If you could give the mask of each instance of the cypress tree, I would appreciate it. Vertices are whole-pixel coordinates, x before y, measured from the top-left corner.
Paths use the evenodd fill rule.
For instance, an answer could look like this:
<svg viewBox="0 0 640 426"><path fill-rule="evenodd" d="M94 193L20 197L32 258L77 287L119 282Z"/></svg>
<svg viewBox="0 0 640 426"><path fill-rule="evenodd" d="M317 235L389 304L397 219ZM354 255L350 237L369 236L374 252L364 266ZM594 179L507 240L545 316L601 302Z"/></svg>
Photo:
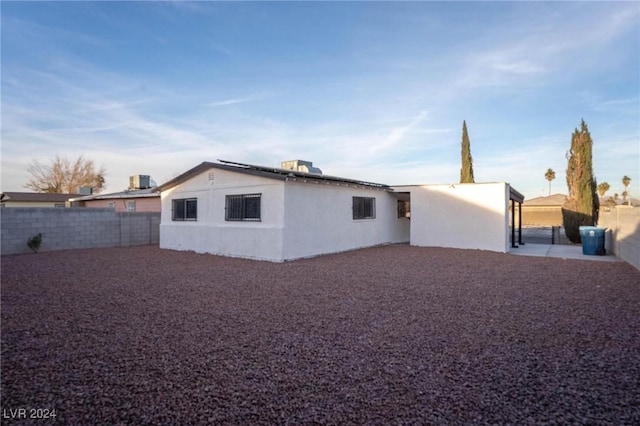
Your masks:
<svg viewBox="0 0 640 426"><path fill-rule="evenodd" d="M467 121L463 121L463 127L462 140L461 153L462 165L460 175L460 183L474 183L473 166L473 162L470 150L470 143L467 131L466 122Z"/></svg>
<svg viewBox="0 0 640 426"><path fill-rule="evenodd" d="M580 131L576 128L572 135L571 148L567 154L568 164L566 172L566 177L569 194L565 203L562 208L563 224L567 236L571 242L577 243L581 242L579 231L579 226L592 226L597 223L599 207L599 201L597 193L597 182L593 175L592 162L592 149L593 143L586 123L582 119Z"/></svg>

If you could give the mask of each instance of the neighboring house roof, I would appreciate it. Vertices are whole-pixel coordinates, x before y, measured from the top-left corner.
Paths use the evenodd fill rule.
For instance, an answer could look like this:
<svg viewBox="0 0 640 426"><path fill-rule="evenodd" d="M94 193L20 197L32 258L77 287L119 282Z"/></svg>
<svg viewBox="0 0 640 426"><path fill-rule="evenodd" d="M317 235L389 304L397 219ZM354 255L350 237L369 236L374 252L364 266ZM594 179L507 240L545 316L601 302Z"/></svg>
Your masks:
<svg viewBox="0 0 640 426"><path fill-rule="evenodd" d="M84 196L79 196L79 197L70 199L70 201L82 201L101 200L112 199L135 198L147 198L159 197L160 194L156 192L156 188L146 188L148 189L132 190L127 190L115 193L103 194L96 194Z"/></svg>
<svg viewBox="0 0 640 426"><path fill-rule="evenodd" d="M207 170L213 168L279 180L299 180L304 181L333 183L338 184L348 184L391 191L391 187L387 185L351 179L320 174L310 173L285 169L253 165L233 162L222 160L217 160L221 163L208 162L204 162L171 180L170 181L151 189L156 192L161 192L176 186Z"/></svg>
<svg viewBox="0 0 640 426"><path fill-rule="evenodd" d="M81 194L70 194L48 193L19 192L18 192L3 192L0 196L0 200L3 202L9 201L32 202L65 202L71 198L81 196Z"/></svg>
<svg viewBox="0 0 640 426"><path fill-rule="evenodd" d="M561 207L564 203L567 197L566 195L562 194L555 194L550 196L546 196L530 199L524 202L524 206L554 206Z"/></svg>

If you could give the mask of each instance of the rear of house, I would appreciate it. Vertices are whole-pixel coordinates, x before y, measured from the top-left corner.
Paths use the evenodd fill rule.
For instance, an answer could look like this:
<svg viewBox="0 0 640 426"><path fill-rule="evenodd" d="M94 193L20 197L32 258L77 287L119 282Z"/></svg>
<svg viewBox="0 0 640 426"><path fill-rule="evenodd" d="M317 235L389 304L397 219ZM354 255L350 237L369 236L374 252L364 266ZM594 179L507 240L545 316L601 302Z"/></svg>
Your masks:
<svg viewBox="0 0 640 426"><path fill-rule="evenodd" d="M203 163L157 189L161 191L162 213L160 233L160 247L165 248L275 261L282 261L394 242L408 241L408 224L406 218L397 218L397 201L390 187L371 183L354 181L316 174L255 166L212 163Z"/></svg>
<svg viewBox="0 0 640 426"><path fill-rule="evenodd" d="M401 243L424 246L480 249L504 252L509 251L509 205L513 191L507 183L447 185L419 185L395 187L374 183L323 175L309 163L305 167L318 173L226 162L218 163L205 162L155 189L161 193L162 216L160 228L160 248L179 250L192 250L197 252L274 261L284 261L384 244Z"/></svg>

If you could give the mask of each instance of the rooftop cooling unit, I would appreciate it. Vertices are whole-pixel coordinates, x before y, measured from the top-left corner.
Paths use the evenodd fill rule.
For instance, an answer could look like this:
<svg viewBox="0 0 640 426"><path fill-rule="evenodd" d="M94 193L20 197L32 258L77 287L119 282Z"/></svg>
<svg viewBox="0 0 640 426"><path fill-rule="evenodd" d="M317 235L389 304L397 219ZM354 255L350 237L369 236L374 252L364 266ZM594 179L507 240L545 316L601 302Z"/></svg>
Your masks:
<svg viewBox="0 0 640 426"><path fill-rule="evenodd" d="M90 187L86 187L79 187L77 191L78 194L83 195L92 195L92 193L93 189Z"/></svg>
<svg viewBox="0 0 640 426"><path fill-rule="evenodd" d="M322 174L321 168L313 167L313 163L309 161L299 160L292 160L288 161L281 162L281 168L283 169L302 172L317 174Z"/></svg>
<svg viewBox="0 0 640 426"><path fill-rule="evenodd" d="M146 189L151 188L150 181L150 175L135 175L130 177L129 190L133 190Z"/></svg>

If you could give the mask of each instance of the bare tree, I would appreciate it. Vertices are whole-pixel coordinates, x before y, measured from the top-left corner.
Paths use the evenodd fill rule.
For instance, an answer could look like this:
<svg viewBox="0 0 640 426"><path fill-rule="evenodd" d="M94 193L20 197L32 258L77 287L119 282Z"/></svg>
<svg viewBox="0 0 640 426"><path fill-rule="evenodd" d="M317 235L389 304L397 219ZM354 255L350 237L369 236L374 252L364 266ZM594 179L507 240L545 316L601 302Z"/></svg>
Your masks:
<svg viewBox="0 0 640 426"><path fill-rule="evenodd" d="M82 155L75 159L57 156L48 164L43 164L36 160L34 160L28 165L27 170L32 177L27 181L25 187L36 192L47 193L76 193L80 187L91 187L94 193L99 193L105 185L105 169L101 165L97 170L93 161L84 158Z"/></svg>

